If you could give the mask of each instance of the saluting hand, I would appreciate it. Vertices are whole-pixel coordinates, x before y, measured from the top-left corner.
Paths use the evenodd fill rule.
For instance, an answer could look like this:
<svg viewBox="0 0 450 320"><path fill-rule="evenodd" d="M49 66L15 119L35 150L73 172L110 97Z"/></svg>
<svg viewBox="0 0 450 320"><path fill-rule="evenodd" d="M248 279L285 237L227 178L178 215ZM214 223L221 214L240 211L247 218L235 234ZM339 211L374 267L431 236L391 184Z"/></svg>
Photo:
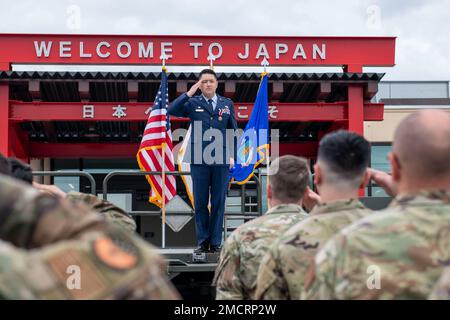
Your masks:
<svg viewBox="0 0 450 320"><path fill-rule="evenodd" d="M66 193L61 190L61 189L54 185L46 185L35 182L34 183L33 181L32 186L41 192L44 192L54 196L58 198L64 198L66 197Z"/></svg>
<svg viewBox="0 0 450 320"><path fill-rule="evenodd" d="M186 94L190 97L192 97L196 92L199 88L201 84L201 80L200 80L192 86Z"/></svg>
<svg viewBox="0 0 450 320"><path fill-rule="evenodd" d="M313 209L315 205L319 204L321 201L321 196L316 193L308 187L307 188L305 191L303 198L303 207L309 212Z"/></svg>
<svg viewBox="0 0 450 320"><path fill-rule="evenodd" d="M385 172L378 170L370 168L366 169L369 173L371 179L379 186L384 189L385 192L389 195L393 197L394 197L398 194L397 186L391 175Z"/></svg>

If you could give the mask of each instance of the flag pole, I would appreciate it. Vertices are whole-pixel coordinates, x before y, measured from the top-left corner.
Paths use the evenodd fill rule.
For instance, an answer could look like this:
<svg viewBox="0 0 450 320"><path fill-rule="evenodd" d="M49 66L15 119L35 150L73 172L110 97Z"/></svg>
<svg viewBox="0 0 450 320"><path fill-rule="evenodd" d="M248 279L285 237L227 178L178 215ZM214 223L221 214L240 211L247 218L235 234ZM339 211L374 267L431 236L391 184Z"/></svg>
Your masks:
<svg viewBox="0 0 450 320"><path fill-rule="evenodd" d="M270 157L269 146L267 146L266 151L266 162L267 170L266 168L267 176L267 180L266 182L268 186L270 182L270 177ZM268 197L266 197L267 203L267 208L269 208L269 202Z"/></svg>
<svg viewBox="0 0 450 320"><path fill-rule="evenodd" d="M268 147L267 145L265 152L266 162L266 167L267 179L266 184L269 185L270 181L270 153L269 149L270 143L268 143ZM263 71L261 75L261 79L265 76L267 75L267 66L270 64L265 56L261 64L263 67ZM267 196L266 198L267 204L267 208L269 208L269 200Z"/></svg>
<svg viewBox="0 0 450 320"><path fill-rule="evenodd" d="M162 186L161 190L162 194L162 208L161 206L162 212L162 248L165 248L165 222L166 218L165 201L165 155L165 149L166 143L163 143L162 146Z"/></svg>
<svg viewBox="0 0 450 320"><path fill-rule="evenodd" d="M162 212L162 248L165 248L165 239L166 241L165 232L166 213L165 198L165 152L166 144L164 141L162 144L162 185L161 190L162 196L161 194L162 202L161 210ZM159 57L162 61L162 72L166 72L167 71L166 64L167 55L164 53Z"/></svg>
<svg viewBox="0 0 450 320"><path fill-rule="evenodd" d="M208 56L207 59L210 63L209 69L210 68L212 70L214 70L214 62L216 59L212 54Z"/></svg>

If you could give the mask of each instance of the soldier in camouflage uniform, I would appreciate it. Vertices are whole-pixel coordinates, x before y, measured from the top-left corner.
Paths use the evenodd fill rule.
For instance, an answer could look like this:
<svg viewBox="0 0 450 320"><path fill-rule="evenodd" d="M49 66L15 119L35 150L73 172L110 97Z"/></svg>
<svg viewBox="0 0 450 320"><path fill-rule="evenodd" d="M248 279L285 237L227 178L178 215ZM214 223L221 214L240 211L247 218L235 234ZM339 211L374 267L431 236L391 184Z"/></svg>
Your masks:
<svg viewBox="0 0 450 320"><path fill-rule="evenodd" d="M364 188L368 182L369 176L367 170L370 158L370 145L368 141L359 135L345 131L338 131L326 135L319 143L318 160L315 166L315 184L320 194L320 203L315 206L310 213L310 216L292 227L276 241L263 258L259 268L257 280L256 299L300 299L304 284L307 280L310 268L314 266L314 257L324 243L345 226L365 216L371 212L358 199L359 188Z"/></svg>
<svg viewBox="0 0 450 320"><path fill-rule="evenodd" d="M445 268L438 282L435 286L431 294L430 295L429 299L434 300L450 300L450 267L446 267L448 268Z"/></svg>
<svg viewBox="0 0 450 320"><path fill-rule="evenodd" d="M136 224L133 218L126 212L120 208L105 200L103 200L91 194L87 194L73 191L68 192L67 194L54 185L45 185L34 182L33 181L32 171L30 166L15 158L10 157L6 160L9 162L10 175L18 179L31 184L38 190L49 193L56 196L64 197L73 202L80 202L85 204L92 210L105 217L107 221L116 223L127 230L134 232L136 229Z"/></svg>
<svg viewBox="0 0 450 320"><path fill-rule="evenodd" d="M216 299L253 299L256 286L256 275L262 257L275 239L291 226L308 216L302 208L302 198L307 186L309 172L306 160L302 158L291 156L283 156L273 161L270 167L271 174L267 188L267 193L270 208L266 214L242 225L233 232L226 241L221 254L213 283L216 287Z"/></svg>
<svg viewBox="0 0 450 320"><path fill-rule="evenodd" d="M449 263L450 257L450 118L444 111L428 110L415 113L405 118L400 124L395 133L392 152L389 156L393 176L373 171L373 179L392 193L398 192L397 196L387 209L364 218L341 231L338 235L331 239L316 256L314 269L306 287L305 298L312 299L427 299L443 270Z"/></svg>
<svg viewBox="0 0 450 320"><path fill-rule="evenodd" d="M0 240L0 278L0 298L9 299L176 299L180 297L165 274L166 268L163 260L152 246L118 225L110 223L81 203L75 203L40 192L22 183L0 175ZM13 246L4 241L11 242Z"/></svg>

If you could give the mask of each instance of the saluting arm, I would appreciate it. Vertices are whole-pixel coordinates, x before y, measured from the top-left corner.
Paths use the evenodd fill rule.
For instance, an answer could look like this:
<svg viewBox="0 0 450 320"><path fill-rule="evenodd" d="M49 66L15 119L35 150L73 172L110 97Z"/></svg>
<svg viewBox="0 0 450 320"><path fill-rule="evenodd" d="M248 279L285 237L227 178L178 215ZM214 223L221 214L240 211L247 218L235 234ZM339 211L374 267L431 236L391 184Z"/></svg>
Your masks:
<svg viewBox="0 0 450 320"><path fill-rule="evenodd" d="M168 110L168 114L171 115L179 117L189 117L189 115L191 111L189 100L195 93L199 87L201 83L199 80L198 82L191 87L189 91L183 94L176 99L169 105Z"/></svg>
<svg viewBox="0 0 450 320"><path fill-rule="evenodd" d="M127 230L135 232L136 228L136 224L134 220L127 212L108 201L101 199L95 195L83 193L72 191L66 194L66 199L67 199L75 203L80 202L88 206L92 210L98 213L106 218L106 220L118 225L122 227Z"/></svg>
<svg viewBox="0 0 450 320"><path fill-rule="evenodd" d="M189 115L189 101L190 97L185 93L184 93L173 101L169 106L168 109L168 114L171 115L178 117L188 117Z"/></svg>

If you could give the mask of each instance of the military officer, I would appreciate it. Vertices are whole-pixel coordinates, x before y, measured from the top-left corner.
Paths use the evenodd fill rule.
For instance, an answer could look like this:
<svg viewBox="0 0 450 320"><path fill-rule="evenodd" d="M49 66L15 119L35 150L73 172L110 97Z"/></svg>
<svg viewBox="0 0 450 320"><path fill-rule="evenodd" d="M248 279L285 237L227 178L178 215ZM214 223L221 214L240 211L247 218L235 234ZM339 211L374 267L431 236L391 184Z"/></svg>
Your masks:
<svg viewBox="0 0 450 320"><path fill-rule="evenodd" d="M198 247L195 252L220 252L222 239L222 228L229 171L229 167L234 165L236 139L228 145L227 129L232 129L233 133L237 128L233 103L230 99L215 94L218 85L217 76L213 70L206 69L200 72L199 81L186 92L172 102L168 109L168 114L180 117L190 117L192 131L190 148L187 152L191 165L191 174L193 182L194 205L195 209ZM193 96L199 88L202 94ZM211 212L209 212L208 205L210 199L211 205Z"/></svg>

